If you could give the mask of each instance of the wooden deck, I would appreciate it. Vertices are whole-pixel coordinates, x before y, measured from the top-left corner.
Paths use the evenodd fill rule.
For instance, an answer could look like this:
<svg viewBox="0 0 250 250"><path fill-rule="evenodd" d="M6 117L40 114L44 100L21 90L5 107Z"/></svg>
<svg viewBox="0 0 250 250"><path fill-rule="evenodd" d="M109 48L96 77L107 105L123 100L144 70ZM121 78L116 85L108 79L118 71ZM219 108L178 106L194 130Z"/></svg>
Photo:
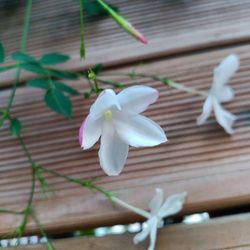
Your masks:
<svg viewBox="0 0 250 250"><path fill-rule="evenodd" d="M122 14L138 27L149 39L149 45L145 46L138 43L121 30L108 18L98 19L86 18L87 59L83 62L79 61L78 52L79 41L78 6L73 4L71 0L55 1L35 1L29 43L29 52L35 55L50 51L63 51L72 55L73 60L64 67L68 69L81 70L100 62L104 63L105 67L104 75L120 72L128 72L143 61L142 65L138 66L138 72L157 74L171 78L186 85L202 90L207 90L212 83L212 71L222 58L231 53L239 54L241 62L240 70L230 82L236 93L236 99L225 106L239 117L235 125L235 133L232 137L225 134L212 117L204 126L196 127L196 118L201 112L203 102L202 98L171 89L158 82L138 78L138 83L153 86L160 91L159 101L151 107L145 114L159 123L167 133L169 142L156 148L131 149L127 163L122 174L118 177L106 177L100 168L97 156L97 146L92 150L83 152L78 145L78 129L90 106L94 99L85 100L80 97L74 97L74 118L71 122L48 110L42 101L42 92L22 86L18 88L13 109L13 115L19 117L24 126L23 136L36 161L43 166L83 179L95 177L101 178L97 183L128 202L142 208L146 208L155 188L159 186L164 189L166 195L178 192L187 191L189 195L182 214L204 211L211 211L250 205L250 44L250 0L231 1L225 0L213 1L199 0L173 1L154 0L156 1L134 0L129 7L125 0L109 1L119 7ZM35 208L47 232L56 232L138 221L142 219L125 210L113 206L100 195L48 175L48 181L56 191L56 195L49 199L43 199L38 188L35 198ZM161 230L157 249L190 249L194 250L223 249L249 249L250 237L243 233L250 229L249 216L218 220L208 225L192 226L177 225ZM7 129L2 128L0 132L0 207L21 209L25 206L30 186L30 168L17 140L10 136ZM122 249L115 242L130 249L146 249L143 245L136 247L128 245L130 236L114 236L96 240L69 240L58 243L58 249L66 249L68 245L75 249L101 249ZM8 52L15 52L18 48L23 8L19 8L14 15L4 19L0 24L0 37L7 47ZM8 233L19 224L16 216L0 214L0 234ZM1 87L6 88L0 92L0 106L4 106L9 95L9 87L13 78L13 71L1 75ZM82 92L87 86L87 82L80 81L70 83ZM131 80L121 76L112 76L112 79L131 84ZM30 221L26 233L36 233L35 225ZM217 233L221 228L226 231L220 239ZM22 75L23 82L31 76L26 73ZM181 238L184 245L177 245ZM1 16L8 14L0 10ZM232 231L225 229L232 226Z"/></svg>

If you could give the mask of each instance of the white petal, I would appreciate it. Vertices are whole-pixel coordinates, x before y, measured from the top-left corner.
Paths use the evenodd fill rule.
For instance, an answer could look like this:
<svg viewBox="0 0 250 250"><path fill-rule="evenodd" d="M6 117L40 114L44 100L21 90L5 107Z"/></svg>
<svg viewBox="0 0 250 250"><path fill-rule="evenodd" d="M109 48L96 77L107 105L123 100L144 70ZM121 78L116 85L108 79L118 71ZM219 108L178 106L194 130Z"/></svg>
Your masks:
<svg viewBox="0 0 250 250"><path fill-rule="evenodd" d="M182 208L186 197L187 193L179 193L181 194L176 194L169 196L162 206L159 211L158 215L162 218L173 215L181 211Z"/></svg>
<svg viewBox="0 0 250 250"><path fill-rule="evenodd" d="M156 188L155 190L155 194L152 200L150 201L149 206L151 213L155 215L157 214L159 210L162 205L163 201L163 190L159 188Z"/></svg>
<svg viewBox="0 0 250 250"><path fill-rule="evenodd" d="M137 113L140 113L146 110L149 105L155 102L158 98L159 94L157 90L153 88L146 86L134 86L125 89L118 94L117 97L122 108L126 111Z"/></svg>
<svg viewBox="0 0 250 250"><path fill-rule="evenodd" d="M90 113L93 118L93 119L97 119L101 117L105 111L115 109L120 109L120 105L119 105L117 97L114 91L110 89L107 89L100 93L100 94L90 109Z"/></svg>
<svg viewBox="0 0 250 250"><path fill-rule="evenodd" d="M98 140L101 134L102 122L100 119L94 120L92 118L89 114L82 124L80 128L79 135L79 141L83 149L88 149L92 147Z"/></svg>
<svg viewBox="0 0 250 250"><path fill-rule="evenodd" d="M204 124L204 123L207 119L211 113L213 105L212 104L212 97L209 95L205 101L203 107L203 111L201 115L197 118L197 124L200 125Z"/></svg>
<svg viewBox="0 0 250 250"><path fill-rule="evenodd" d="M237 118L236 116L231 113L227 111L216 101L214 101L214 109L217 122L222 126L227 133L232 134L233 134L233 130L232 127L234 122Z"/></svg>
<svg viewBox="0 0 250 250"><path fill-rule="evenodd" d="M219 101L222 102L226 102L231 101L234 97L234 93L233 89L229 86L227 86L223 88L219 96Z"/></svg>
<svg viewBox="0 0 250 250"><path fill-rule="evenodd" d="M152 220L151 228L150 233L150 244L148 250L154 250L155 248L156 241L157 235L157 219L155 216Z"/></svg>
<svg viewBox="0 0 250 250"><path fill-rule="evenodd" d="M127 113L122 112L114 119L114 123L117 131L120 137L130 145L135 147L154 146L158 145L167 141L167 139L164 131L158 124L147 118L141 115L136 115L132 116Z"/></svg>
<svg viewBox="0 0 250 250"><path fill-rule="evenodd" d="M214 69L214 78L213 85L214 91L218 93L219 92L221 87L228 83L229 80L233 75L239 68L240 63L239 59L237 55L231 54L222 61L219 65L219 66Z"/></svg>
<svg viewBox="0 0 250 250"><path fill-rule="evenodd" d="M142 231L136 234L134 238L133 239L133 243L136 244L137 244L145 240L150 233L151 227L150 229L148 222L146 226L146 227L142 229Z"/></svg>
<svg viewBox="0 0 250 250"><path fill-rule="evenodd" d="M120 139L115 130L112 123L107 121L106 120L103 124L102 134L101 139L101 143L99 153L100 164L105 173L110 176L114 176L119 175L123 168L127 159L129 146L125 142Z"/></svg>

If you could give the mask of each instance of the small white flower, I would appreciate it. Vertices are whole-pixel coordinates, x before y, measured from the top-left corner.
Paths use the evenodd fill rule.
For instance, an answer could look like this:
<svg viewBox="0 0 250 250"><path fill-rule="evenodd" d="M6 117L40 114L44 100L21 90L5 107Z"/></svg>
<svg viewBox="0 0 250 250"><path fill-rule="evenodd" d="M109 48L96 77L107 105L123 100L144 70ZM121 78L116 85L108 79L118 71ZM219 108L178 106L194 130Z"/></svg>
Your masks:
<svg viewBox="0 0 250 250"><path fill-rule="evenodd" d="M116 95L114 91L111 89L104 90L98 97L90 109L90 112L80 128L79 137L80 144L83 149L90 149L98 140L101 136L101 141L99 153L100 164L105 173L111 176L120 174L125 164L128 155L129 145L136 147L156 146L167 141L166 135L161 127L157 124L144 116L140 115L140 113L146 110L150 104L154 103L158 98L158 91L150 87L144 86L134 86L125 89Z"/></svg>
<svg viewBox="0 0 250 250"><path fill-rule="evenodd" d="M214 109L215 116L217 121L224 129L227 133L232 134L233 132L232 126L237 117L231 113L227 111L222 107L221 103L231 101L234 97L234 93L232 88L226 85L235 72L239 69L239 65L240 63L239 59L235 54L231 54L222 61L219 66L214 69L214 76L212 86L210 90L207 98L203 106L203 111L201 115L197 119L197 124L200 125L204 123Z"/></svg>
<svg viewBox="0 0 250 250"><path fill-rule="evenodd" d="M159 188L156 188L156 192L155 195L149 204L150 212L150 216L146 222L146 227L134 237L134 244L137 244L142 241L146 239L147 236L150 236L150 244L148 250L153 250L155 247L157 235L157 228L158 228L162 227L164 223L163 218L168 217L177 213L180 212L183 206L184 200L185 202L186 193L174 194L167 198L164 203L163 190Z"/></svg>

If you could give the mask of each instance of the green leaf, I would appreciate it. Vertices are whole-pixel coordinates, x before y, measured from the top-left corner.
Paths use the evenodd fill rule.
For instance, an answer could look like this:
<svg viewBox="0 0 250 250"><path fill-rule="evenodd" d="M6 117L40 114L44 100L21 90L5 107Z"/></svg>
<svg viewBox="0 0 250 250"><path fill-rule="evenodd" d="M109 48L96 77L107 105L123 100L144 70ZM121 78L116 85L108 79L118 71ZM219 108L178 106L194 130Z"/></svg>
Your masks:
<svg viewBox="0 0 250 250"><path fill-rule="evenodd" d="M97 76L100 72L101 72L103 68L103 64L96 64L92 70L94 71Z"/></svg>
<svg viewBox="0 0 250 250"><path fill-rule="evenodd" d="M0 41L0 63L3 63L5 58L5 53L4 48L2 43Z"/></svg>
<svg viewBox="0 0 250 250"><path fill-rule="evenodd" d="M78 95L81 93L77 92L79 91L63 83L59 82L54 82L55 88L59 90L67 93L73 95Z"/></svg>
<svg viewBox="0 0 250 250"><path fill-rule="evenodd" d="M15 68L18 66L15 64L13 65L9 65L0 67L0 72L2 72L10 70Z"/></svg>
<svg viewBox="0 0 250 250"><path fill-rule="evenodd" d="M10 131L12 134L12 135L16 136L20 135L22 127L22 124L21 123L18 119L14 118L16 119L11 119L10 121L10 125L9 127Z"/></svg>
<svg viewBox="0 0 250 250"><path fill-rule="evenodd" d="M38 63L26 63L24 64L20 64L20 66L21 68L34 73L38 74L45 75L47 74L46 70L41 67Z"/></svg>
<svg viewBox="0 0 250 250"><path fill-rule="evenodd" d="M54 111L58 113L63 115L68 118L71 118L72 114L72 106L71 102L67 96L66 96L60 91L56 89L51 89L47 91L45 95L45 101L48 106L49 107Z"/></svg>
<svg viewBox="0 0 250 250"><path fill-rule="evenodd" d="M48 72L53 76L59 78L65 79L74 80L78 79L78 75L74 73L66 71L62 71L53 69L48 69Z"/></svg>
<svg viewBox="0 0 250 250"><path fill-rule="evenodd" d="M32 79L27 82L27 85L31 87L41 88L44 89L48 89L49 87L49 81L48 79L40 78L35 78L37 79Z"/></svg>
<svg viewBox="0 0 250 250"><path fill-rule="evenodd" d="M11 56L13 60L24 62L30 63L31 62L36 62L36 59L29 55L22 52L15 52L17 53L13 53Z"/></svg>
<svg viewBox="0 0 250 250"><path fill-rule="evenodd" d="M50 65L63 63L69 60L70 58L69 56L64 54L58 53L48 53L50 54L46 54L41 57L40 61L43 65L44 64Z"/></svg>
<svg viewBox="0 0 250 250"><path fill-rule="evenodd" d="M86 12L90 15L94 16L101 15L107 15L106 11L95 1L88 0L84 0L83 2L84 4L84 8ZM118 8L114 7L116 6L110 5L108 6L112 7L114 10L118 11Z"/></svg>

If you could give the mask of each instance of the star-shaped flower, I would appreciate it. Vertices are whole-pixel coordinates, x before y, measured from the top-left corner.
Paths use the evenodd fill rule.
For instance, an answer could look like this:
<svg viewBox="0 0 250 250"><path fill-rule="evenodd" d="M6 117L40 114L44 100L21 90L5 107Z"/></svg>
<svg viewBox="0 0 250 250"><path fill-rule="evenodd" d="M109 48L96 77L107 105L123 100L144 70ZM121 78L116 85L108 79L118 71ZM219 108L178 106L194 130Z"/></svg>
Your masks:
<svg viewBox="0 0 250 250"><path fill-rule="evenodd" d="M210 90L207 98L203 106L203 111L201 115L197 119L197 124L200 125L204 123L214 109L215 116L217 121L224 129L227 133L232 134L233 130L232 128L233 124L237 117L231 113L227 111L222 107L221 103L230 101L234 98L234 94L233 89L229 86L227 86L228 81L239 68L239 63L240 65L239 59L235 54L231 54L222 61L219 66L214 69L214 76L212 86Z"/></svg>
<svg viewBox="0 0 250 250"><path fill-rule="evenodd" d="M111 176L119 175L125 164L128 154L129 146L138 147L155 146L167 141L165 133L159 125L153 121L139 114L147 109L149 105L155 102L158 98L158 91L150 87L144 86L133 86L125 89L116 95L114 91L111 89L104 90L98 97L92 106L91 106L89 114L81 126L79 135L79 139L82 149L90 149L98 140L101 136L101 143L99 153L100 164L105 173Z"/></svg>
<svg viewBox="0 0 250 250"><path fill-rule="evenodd" d="M169 197L164 201L163 190L159 188L156 188L156 192L155 195L149 204L150 212L150 216L146 222L146 227L134 237L134 244L137 244L147 238L147 236L150 236L150 244L148 250L153 250L155 247L157 235L157 228L162 227L164 223L163 218L171 216L180 212L183 206L185 200L186 194L187 193L174 194Z"/></svg>

